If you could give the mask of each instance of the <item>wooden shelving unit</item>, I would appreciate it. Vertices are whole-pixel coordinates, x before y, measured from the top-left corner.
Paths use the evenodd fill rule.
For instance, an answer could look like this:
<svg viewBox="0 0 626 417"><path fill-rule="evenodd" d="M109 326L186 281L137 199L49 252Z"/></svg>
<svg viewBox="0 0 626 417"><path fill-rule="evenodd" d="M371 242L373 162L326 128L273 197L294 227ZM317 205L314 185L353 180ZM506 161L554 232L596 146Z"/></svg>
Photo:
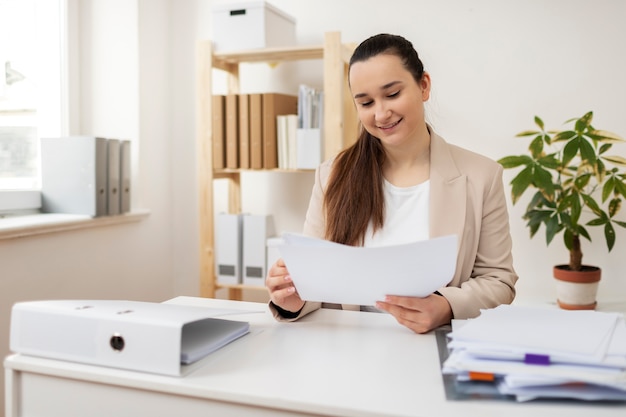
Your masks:
<svg viewBox="0 0 626 417"><path fill-rule="evenodd" d="M214 179L226 179L228 183L229 213L241 213L241 193L240 170L214 170L212 164L212 111L211 106L213 68L227 72L228 93L236 94L240 92L239 85L239 64L257 62L278 63L288 61L322 59L323 64L324 116L324 157L328 159L356 139L357 129L356 114L352 100L348 91L347 74L347 67L354 45L341 43L340 32L327 32L322 46L302 46L244 51L228 53L212 52L212 41L201 41L197 46L197 117L198 123L197 144L200 229L200 296L213 298L218 288L228 287L230 299L241 299L242 290L246 288L260 288L241 285L225 286L216 283L214 242L213 183Z"/></svg>

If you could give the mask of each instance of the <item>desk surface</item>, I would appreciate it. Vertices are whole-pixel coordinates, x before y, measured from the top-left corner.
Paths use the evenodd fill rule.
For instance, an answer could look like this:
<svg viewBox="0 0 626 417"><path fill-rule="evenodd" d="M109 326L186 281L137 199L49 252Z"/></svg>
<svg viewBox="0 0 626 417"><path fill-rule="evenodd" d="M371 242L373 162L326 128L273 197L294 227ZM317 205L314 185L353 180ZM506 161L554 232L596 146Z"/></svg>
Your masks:
<svg viewBox="0 0 626 417"><path fill-rule="evenodd" d="M272 318L265 304L178 296L167 303L242 310L241 314L229 315L228 319L250 321L251 333L210 355L193 366L193 370L181 378L162 376L17 355L13 355L4 360L8 380L11 373L36 374L108 385L196 399L206 399L309 415L374 416L508 416L551 416L560 413L569 416L625 416L626 405L599 404L572 402L542 402L520 403L492 400L446 401L441 373L435 334L417 335L400 325L388 314L321 309L294 323L279 323ZM19 387L8 387L7 396L15 409L20 398ZM116 417L126 414L117 412ZM11 416L19 414L13 410Z"/></svg>

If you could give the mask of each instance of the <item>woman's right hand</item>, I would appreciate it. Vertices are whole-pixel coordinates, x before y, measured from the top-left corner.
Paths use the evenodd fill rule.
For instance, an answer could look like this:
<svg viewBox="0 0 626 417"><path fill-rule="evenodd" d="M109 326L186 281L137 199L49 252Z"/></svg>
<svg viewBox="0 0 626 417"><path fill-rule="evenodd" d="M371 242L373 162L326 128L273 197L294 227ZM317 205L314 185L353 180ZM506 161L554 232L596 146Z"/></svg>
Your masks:
<svg viewBox="0 0 626 417"><path fill-rule="evenodd" d="M270 298L273 304L284 310L295 313L302 309L304 305L304 301L300 298L292 281L282 257L276 261L269 270L266 279L265 284L269 292Z"/></svg>

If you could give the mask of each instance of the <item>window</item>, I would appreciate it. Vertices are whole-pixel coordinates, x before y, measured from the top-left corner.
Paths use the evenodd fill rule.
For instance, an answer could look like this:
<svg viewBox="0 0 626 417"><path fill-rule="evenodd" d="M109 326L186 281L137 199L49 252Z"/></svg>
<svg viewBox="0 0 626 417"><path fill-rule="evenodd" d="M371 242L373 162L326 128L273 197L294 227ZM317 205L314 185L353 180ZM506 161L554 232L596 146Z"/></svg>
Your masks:
<svg viewBox="0 0 626 417"><path fill-rule="evenodd" d="M31 208L39 200L33 198L33 194L39 194L40 185L39 148L39 137L67 135L66 72L65 46L66 20L66 0L0 0L0 211Z"/></svg>

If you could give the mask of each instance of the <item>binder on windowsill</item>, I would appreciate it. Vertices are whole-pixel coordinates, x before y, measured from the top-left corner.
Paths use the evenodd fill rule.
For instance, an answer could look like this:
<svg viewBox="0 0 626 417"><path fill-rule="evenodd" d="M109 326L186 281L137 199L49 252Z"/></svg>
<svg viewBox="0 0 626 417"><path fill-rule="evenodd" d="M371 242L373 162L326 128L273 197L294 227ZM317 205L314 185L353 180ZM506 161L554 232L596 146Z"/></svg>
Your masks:
<svg viewBox="0 0 626 417"><path fill-rule="evenodd" d="M108 177L107 182L108 186L107 205L107 215L116 215L120 213L120 193L121 183L120 176L121 172L120 165L120 140L116 139L108 139L107 143L108 149L107 166L108 164L107 175Z"/></svg>
<svg viewBox="0 0 626 417"><path fill-rule="evenodd" d="M130 140L122 140L120 144L120 213L126 213L130 211L131 203L131 144Z"/></svg>
<svg viewBox="0 0 626 417"><path fill-rule="evenodd" d="M107 139L91 136L71 136L65 137L41 138L42 202L42 212L47 213L83 214L95 217L107 215Z"/></svg>
<svg viewBox="0 0 626 417"><path fill-rule="evenodd" d="M10 349L16 353L53 359L173 376L184 375L193 368L192 364L248 333L249 322L222 319L218 317L231 311L191 306L133 301L109 300L48 300L44 301L18 302L11 308Z"/></svg>

